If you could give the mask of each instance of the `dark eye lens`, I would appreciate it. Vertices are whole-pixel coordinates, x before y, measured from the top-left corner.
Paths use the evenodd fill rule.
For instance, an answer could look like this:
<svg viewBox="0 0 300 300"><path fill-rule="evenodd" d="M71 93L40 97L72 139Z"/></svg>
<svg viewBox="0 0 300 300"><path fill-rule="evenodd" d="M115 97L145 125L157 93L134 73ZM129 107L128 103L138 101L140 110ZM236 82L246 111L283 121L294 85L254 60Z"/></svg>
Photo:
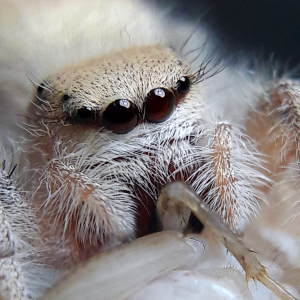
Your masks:
<svg viewBox="0 0 300 300"><path fill-rule="evenodd" d="M76 120L81 123L87 124L92 122L95 118L95 111L92 110L88 108L82 108L78 110L76 116Z"/></svg>
<svg viewBox="0 0 300 300"><path fill-rule="evenodd" d="M175 109L175 98L173 93L169 90L165 88L159 88L151 90L146 99L145 106L145 118L150 122L155 123L159 123L164 121L168 119L171 115Z"/></svg>
<svg viewBox="0 0 300 300"><path fill-rule="evenodd" d="M120 99L115 101L109 105L106 109L103 114L103 125L106 129L111 131L115 133L122 134L130 132L134 128L135 128L138 123L138 110L135 104L128 100L124 99Z"/></svg>
<svg viewBox="0 0 300 300"><path fill-rule="evenodd" d="M42 83L38 86L37 91L37 96L40 97L41 97L42 94L44 90L44 86L45 87L44 83Z"/></svg>
<svg viewBox="0 0 300 300"><path fill-rule="evenodd" d="M70 96L66 94L63 95L63 100L65 101L69 100Z"/></svg>
<svg viewBox="0 0 300 300"><path fill-rule="evenodd" d="M189 91L190 87L190 81L188 77L182 76L184 77L181 77L177 83L177 89L176 89L179 95L184 95Z"/></svg>

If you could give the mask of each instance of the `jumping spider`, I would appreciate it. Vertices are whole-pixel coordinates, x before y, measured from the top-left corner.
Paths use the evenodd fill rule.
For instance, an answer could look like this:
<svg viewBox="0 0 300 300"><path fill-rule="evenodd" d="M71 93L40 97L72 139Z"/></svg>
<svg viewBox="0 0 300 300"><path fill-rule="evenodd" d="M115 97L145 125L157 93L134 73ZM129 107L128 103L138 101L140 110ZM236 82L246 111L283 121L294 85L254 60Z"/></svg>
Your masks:
<svg viewBox="0 0 300 300"><path fill-rule="evenodd" d="M283 181L297 196L297 173L299 169L299 83L283 77L260 76L247 69L233 69L208 58L209 50L189 48L191 37L176 47L158 39L119 47L58 69L34 84L21 132L24 141L15 144L13 159L9 148L3 143L3 167L0 178L0 300L27 299L36 297L51 277L53 281L68 273L73 266L109 248L164 229L182 229L186 232L197 232L201 225L194 215L182 218L183 226L174 223L177 214L182 215L183 211L169 211L167 206L157 215L156 205L163 187L172 181L188 182L206 204L222 218L232 232L242 237L251 219L260 214L260 205L273 199L272 191L278 191ZM199 55L194 61L188 56L196 50ZM112 10L110 5L103 2L101 9ZM36 276L45 276L39 282ZM296 212L291 216L297 218Z"/></svg>

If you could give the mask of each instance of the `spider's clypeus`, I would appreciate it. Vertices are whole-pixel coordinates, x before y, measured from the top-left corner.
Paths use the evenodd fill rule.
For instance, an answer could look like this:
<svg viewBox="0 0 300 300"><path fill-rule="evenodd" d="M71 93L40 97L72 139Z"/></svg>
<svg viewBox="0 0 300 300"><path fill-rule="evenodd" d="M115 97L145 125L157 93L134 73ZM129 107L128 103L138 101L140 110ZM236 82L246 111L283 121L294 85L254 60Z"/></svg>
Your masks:
<svg viewBox="0 0 300 300"><path fill-rule="evenodd" d="M77 267L64 295L60 286L45 299L84 299L146 299L145 285L154 294L151 284L171 278L182 282L184 276L173 278L175 271L192 272L204 293L215 299L224 299L212 287L235 294L236 299L263 299L267 292L247 287L239 261L246 272L246 277L258 279L252 274L259 263L251 257L247 262L248 248L242 246L241 238L261 256L263 262L271 262L280 271L270 274L280 283L287 286L296 296L300 294L299 233L295 229L299 223L298 195L300 103L299 83L284 76L277 78L268 75L267 68L258 68L254 71L241 66L234 67L218 62L217 54L204 42L200 32L181 26L190 33L180 42L169 33L164 38L148 34L144 22L156 26L151 30L159 32L159 24L144 15L134 26L128 7L135 13L136 5L153 15L150 9L139 1L115 1L117 6L103 0L91 10L80 4L73 14L82 19L86 37L81 37L81 31L67 39L71 49L87 50L78 44L78 36L92 42L98 18L92 25L82 17L82 8L92 15L94 10L104 14L126 11L121 26L119 18L112 18L102 31L102 39L113 42L99 43L101 51L87 55L77 61L67 59L63 67L58 57L49 57L56 65L37 71L26 82L14 75L15 85L5 85L5 80L1 79L0 94L4 102L27 101L18 123L19 129L9 141L2 136L1 158L3 165L0 175L0 300L39 298L64 277L70 276L74 267L86 263L86 267ZM170 182L187 182L193 191L209 208L215 218L212 222L198 216L192 204L181 206L170 200L177 197L181 190L166 195L161 192ZM215 282L219 273L233 279L235 284ZM24 68L34 68L30 54L25 54ZM150 38L145 40L138 34L141 22ZM97 258L98 273L104 272L104 279L89 268ZM130 37L128 46L123 44L121 27ZM57 13L50 10L44 25L53 20ZM82 289L75 295L67 291L78 284ZM160 231L175 230L183 232L186 237ZM56 44L46 52L67 50ZM18 90L30 93L30 102L26 96L18 98ZM296 299L284 290L280 296L284 299ZM106 33L105 28L115 28L118 36ZM62 20L62 28L75 28L70 19L70 25ZM1 38L8 46L11 38L1 33ZM89 283L87 273L100 278ZM2 129L14 131L12 121ZM42 34L48 37L50 41L52 32L47 30ZM205 275L209 277L209 284L204 288ZM45 53L40 53L39 60L46 60ZM6 69L1 57L1 69ZM294 250L286 246L287 240ZM124 283L119 283L121 273ZM39 35L32 35L39 41ZM225 251L231 251L235 258Z"/></svg>

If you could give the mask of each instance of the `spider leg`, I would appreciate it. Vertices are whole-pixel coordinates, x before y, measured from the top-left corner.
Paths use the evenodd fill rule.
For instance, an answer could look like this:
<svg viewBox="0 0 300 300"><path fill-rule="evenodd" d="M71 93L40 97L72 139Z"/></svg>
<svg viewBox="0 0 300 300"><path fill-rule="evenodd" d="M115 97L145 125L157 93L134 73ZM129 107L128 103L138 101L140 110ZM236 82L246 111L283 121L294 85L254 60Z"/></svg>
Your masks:
<svg viewBox="0 0 300 300"><path fill-rule="evenodd" d="M5 164L3 164L3 170L0 171L0 298L4 300L24 300L28 299L28 294L22 270L22 252L24 249L23 242L19 240L20 236L14 231L19 230L22 225L20 216L16 216L20 211L24 210L20 196L14 185L14 181L10 177L10 173L7 175L5 168Z"/></svg>
<svg viewBox="0 0 300 300"><path fill-rule="evenodd" d="M269 83L257 106L250 112L247 124L247 131L251 138L256 141L259 151L265 155L264 165L266 170L271 170L273 184L271 189L267 188L264 191L268 203L261 205L261 211L258 217L245 232L246 241L251 241L251 247L260 253L264 253L264 256L270 258L279 265L282 270L281 274L277 274L278 280L294 286L299 293L300 289L299 282L300 279L299 274L300 267L299 260L300 256L299 243L300 237L298 229L300 225L299 192L299 139L300 129L299 124L300 118L300 83L294 80L280 79Z"/></svg>
<svg viewBox="0 0 300 300"><path fill-rule="evenodd" d="M162 202L162 206L167 207L169 202L174 202L177 207L182 206L187 206L193 213L204 225L204 227L209 229L212 233L233 255L241 265L245 271L247 280L252 279L255 281L259 281L262 283L282 300L297 299L272 278L268 274L265 267L259 262L252 251L244 245L241 239L230 230L225 222L219 217L215 211L211 210L207 204L201 200L201 198L186 184L180 182L176 182L168 185L163 189L159 200Z"/></svg>

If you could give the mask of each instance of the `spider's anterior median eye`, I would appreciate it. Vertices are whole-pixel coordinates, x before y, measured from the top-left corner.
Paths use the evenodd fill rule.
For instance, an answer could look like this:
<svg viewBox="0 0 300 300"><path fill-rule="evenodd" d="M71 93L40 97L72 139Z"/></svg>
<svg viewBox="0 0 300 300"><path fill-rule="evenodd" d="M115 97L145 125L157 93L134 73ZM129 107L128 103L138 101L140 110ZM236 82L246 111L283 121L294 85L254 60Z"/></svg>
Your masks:
<svg viewBox="0 0 300 300"><path fill-rule="evenodd" d="M164 121L168 119L174 111L175 109L175 98L173 93L169 90L165 88L158 88L151 90L147 96L145 104L145 118L150 122L155 123L159 123Z"/></svg>
<svg viewBox="0 0 300 300"><path fill-rule="evenodd" d="M83 123L86 124L90 123L94 120L96 116L94 111L89 108L82 108L78 110L76 114L76 119L79 123Z"/></svg>
<svg viewBox="0 0 300 300"><path fill-rule="evenodd" d="M138 123L138 110L136 105L130 101L125 99L119 99L110 104L106 109L103 114L103 125L106 129L111 131L115 133L122 134L130 132L134 128L135 128Z"/></svg>
<svg viewBox="0 0 300 300"><path fill-rule="evenodd" d="M189 91L190 87L190 79L188 77L182 76L177 83L177 87L176 90L178 94L183 96Z"/></svg>

